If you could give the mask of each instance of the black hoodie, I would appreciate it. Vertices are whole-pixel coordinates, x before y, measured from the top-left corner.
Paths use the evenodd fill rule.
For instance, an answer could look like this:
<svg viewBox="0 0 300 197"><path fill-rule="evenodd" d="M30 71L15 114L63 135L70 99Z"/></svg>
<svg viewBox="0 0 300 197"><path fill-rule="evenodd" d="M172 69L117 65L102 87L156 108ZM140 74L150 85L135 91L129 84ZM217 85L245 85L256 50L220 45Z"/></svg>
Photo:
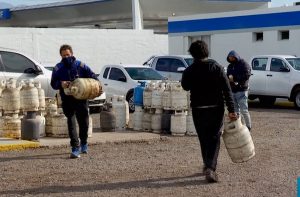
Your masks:
<svg viewBox="0 0 300 197"><path fill-rule="evenodd" d="M217 106L224 107L224 99L226 102L227 108L229 112L234 113L234 104L231 89L223 67L219 65L216 61L212 60L197 60L195 59L193 64L185 69L182 76L181 84L184 90L190 91L191 107L194 108L206 106Z"/></svg>

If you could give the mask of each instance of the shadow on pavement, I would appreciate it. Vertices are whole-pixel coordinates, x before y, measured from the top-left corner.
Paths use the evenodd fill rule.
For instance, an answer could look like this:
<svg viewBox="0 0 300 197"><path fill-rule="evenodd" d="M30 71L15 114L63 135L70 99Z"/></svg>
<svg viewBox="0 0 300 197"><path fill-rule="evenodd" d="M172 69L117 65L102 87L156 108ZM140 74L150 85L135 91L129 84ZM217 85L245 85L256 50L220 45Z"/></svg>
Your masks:
<svg viewBox="0 0 300 197"><path fill-rule="evenodd" d="M15 195L30 194L34 195L41 194L69 193L94 191L115 190L127 189L142 188L153 188L176 187L181 187L197 185L202 185L209 184L205 181L202 173L198 173L193 175L181 177L175 177L161 178L145 180L130 181L126 182L107 183L90 185L70 186L49 186L33 188L29 189L19 190L4 191L0 192L0 195Z"/></svg>

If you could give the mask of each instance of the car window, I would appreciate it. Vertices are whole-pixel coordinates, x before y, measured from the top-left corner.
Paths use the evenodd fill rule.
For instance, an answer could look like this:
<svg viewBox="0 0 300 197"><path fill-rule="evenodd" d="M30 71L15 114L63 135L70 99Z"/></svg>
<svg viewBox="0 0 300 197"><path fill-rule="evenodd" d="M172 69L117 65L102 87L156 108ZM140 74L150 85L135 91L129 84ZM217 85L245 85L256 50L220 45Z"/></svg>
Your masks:
<svg viewBox="0 0 300 197"><path fill-rule="evenodd" d="M286 59L292 67L296 70L300 70L300 58L288 58Z"/></svg>
<svg viewBox="0 0 300 197"><path fill-rule="evenodd" d="M154 69L145 67L146 68L136 67L128 67L124 69L128 72L128 73L130 77L134 80L162 80L165 78L161 75L156 71Z"/></svg>
<svg viewBox="0 0 300 197"><path fill-rule="evenodd" d="M184 59L188 66L190 66L192 63L193 65L194 59L192 58L186 58Z"/></svg>
<svg viewBox="0 0 300 197"><path fill-rule="evenodd" d="M107 78L110 67L107 67L104 72L103 74L103 78L107 79L105 78Z"/></svg>
<svg viewBox="0 0 300 197"><path fill-rule="evenodd" d="M271 61L270 67L270 71L281 72L282 70L280 69L285 68L287 67L283 60L276 58L272 58Z"/></svg>
<svg viewBox="0 0 300 197"><path fill-rule="evenodd" d="M170 72L170 67L172 60L173 59L165 58L159 58L157 61L156 66L156 70L159 71L163 71Z"/></svg>
<svg viewBox="0 0 300 197"><path fill-rule="evenodd" d="M120 81L120 79L125 79L126 81L126 77L122 70L121 70L118 68L111 68L110 74L109 75L109 79L114 80Z"/></svg>
<svg viewBox="0 0 300 197"><path fill-rule="evenodd" d="M8 72L24 73L29 68L31 68L35 70L36 68L35 64L30 60L24 56L16 53L10 52L0 52L4 66L5 71Z"/></svg>
<svg viewBox="0 0 300 197"><path fill-rule="evenodd" d="M184 67L185 69L185 66L183 62L181 60L177 59L173 59L173 60L170 66L170 72L178 72L177 69L181 67Z"/></svg>
<svg viewBox="0 0 300 197"><path fill-rule="evenodd" d="M252 70L264 71L266 70L266 66L267 64L268 58L254 58L252 62Z"/></svg>

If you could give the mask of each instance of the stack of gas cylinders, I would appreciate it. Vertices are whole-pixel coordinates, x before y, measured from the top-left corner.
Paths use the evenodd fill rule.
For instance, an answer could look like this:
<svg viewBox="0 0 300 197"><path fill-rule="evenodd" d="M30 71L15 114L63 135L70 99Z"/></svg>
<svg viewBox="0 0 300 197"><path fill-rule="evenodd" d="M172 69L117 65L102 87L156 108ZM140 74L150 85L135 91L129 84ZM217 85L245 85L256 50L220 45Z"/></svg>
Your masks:
<svg viewBox="0 0 300 197"><path fill-rule="evenodd" d="M189 107L189 99L188 92L184 91L182 87L180 82L176 81L160 81L158 82L151 82L147 83L143 82L138 86L134 88L134 97L135 111L133 115L133 130L138 131L145 131L157 133L166 133L178 136L189 135L196 135L195 129L191 115L191 111Z"/></svg>

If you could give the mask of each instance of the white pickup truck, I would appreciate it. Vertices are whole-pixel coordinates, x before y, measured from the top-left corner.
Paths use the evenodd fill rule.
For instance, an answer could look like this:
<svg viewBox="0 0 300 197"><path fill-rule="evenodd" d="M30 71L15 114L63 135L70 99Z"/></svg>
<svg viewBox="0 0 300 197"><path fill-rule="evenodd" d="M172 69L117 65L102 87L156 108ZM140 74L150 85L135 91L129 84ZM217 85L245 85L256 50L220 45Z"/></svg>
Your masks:
<svg viewBox="0 0 300 197"><path fill-rule="evenodd" d="M273 105L277 98L286 98L290 101L294 102L296 108L300 110L300 58L298 57L287 55L259 55L251 58L250 63L252 68L251 75L249 82L249 98L250 100L258 98L260 102L264 105Z"/></svg>

